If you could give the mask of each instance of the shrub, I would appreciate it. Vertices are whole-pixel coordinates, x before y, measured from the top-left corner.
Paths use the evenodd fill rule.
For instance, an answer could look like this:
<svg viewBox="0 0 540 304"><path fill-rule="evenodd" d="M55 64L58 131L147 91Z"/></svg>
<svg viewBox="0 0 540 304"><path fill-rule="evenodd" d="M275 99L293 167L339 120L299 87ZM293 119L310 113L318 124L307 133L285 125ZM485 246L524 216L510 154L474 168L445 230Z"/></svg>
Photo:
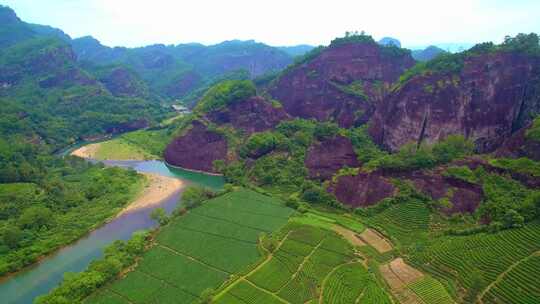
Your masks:
<svg viewBox="0 0 540 304"><path fill-rule="evenodd" d="M506 169L517 172L531 175L540 177L540 162L534 161L525 157L515 159L510 159L506 158L490 160L490 164L496 167Z"/></svg>
<svg viewBox="0 0 540 304"><path fill-rule="evenodd" d="M366 164L367 169L388 168L404 170L407 169L424 169L431 168L437 165L447 163L466 156L472 154L473 150L473 144L462 136L457 135L455 136L449 136L445 139L437 143L432 146L420 145L420 147L413 143L403 145L397 153L385 155L376 159L372 160Z"/></svg>
<svg viewBox="0 0 540 304"><path fill-rule="evenodd" d="M435 160L439 163L447 163L453 160L461 158L470 155L474 152L474 145L471 141L467 140L461 135L450 135L443 140L437 143L433 146L432 150Z"/></svg>
<svg viewBox="0 0 540 304"><path fill-rule="evenodd" d="M503 224L505 227L512 228L518 228L523 226L524 222L524 217L522 216L516 211L512 209L509 209L505 214L503 220Z"/></svg>
<svg viewBox="0 0 540 304"><path fill-rule="evenodd" d="M248 80L228 80L219 83L209 89L201 99L195 108L194 111L198 113L205 113L210 111L217 110L223 107L248 98L256 94L256 89L253 83Z"/></svg>
<svg viewBox="0 0 540 304"><path fill-rule="evenodd" d="M327 139L332 138L338 134L339 130L339 128L337 124L332 122L325 122L317 124L314 130L314 134L317 139L322 141L323 140Z"/></svg>
<svg viewBox="0 0 540 304"><path fill-rule="evenodd" d="M189 186L183 193L181 199L183 204L187 209L191 209L196 207L202 204L202 202L212 198L216 195L212 190L204 187L194 186Z"/></svg>
<svg viewBox="0 0 540 304"><path fill-rule="evenodd" d="M540 142L540 116L539 116L534 119L531 129L530 127L526 132L526 138L530 140L534 140L535 141Z"/></svg>
<svg viewBox="0 0 540 304"><path fill-rule="evenodd" d="M257 158L270 152L276 148L281 140L280 135L267 131L269 132L256 133L250 136L247 141L241 149L240 152L241 157L252 157Z"/></svg>
<svg viewBox="0 0 540 304"><path fill-rule="evenodd" d="M443 176L456 178L470 183L477 183L479 182L478 178L475 174L469 167L465 166L451 166L453 167L448 167L443 174Z"/></svg>
<svg viewBox="0 0 540 304"><path fill-rule="evenodd" d="M166 225L169 221L170 220L165 211L163 208L155 208L150 214L150 218L157 222L161 225Z"/></svg>

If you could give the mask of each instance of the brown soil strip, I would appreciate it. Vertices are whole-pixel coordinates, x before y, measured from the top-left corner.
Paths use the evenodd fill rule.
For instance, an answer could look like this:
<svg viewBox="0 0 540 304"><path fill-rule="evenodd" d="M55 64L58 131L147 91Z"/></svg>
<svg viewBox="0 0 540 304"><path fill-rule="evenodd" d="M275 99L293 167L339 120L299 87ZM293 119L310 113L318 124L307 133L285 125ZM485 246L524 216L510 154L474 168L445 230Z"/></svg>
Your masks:
<svg viewBox="0 0 540 304"><path fill-rule="evenodd" d="M379 233L372 229L368 228L358 236L368 244L375 248L379 253L384 253L392 250L392 244L384 237Z"/></svg>
<svg viewBox="0 0 540 304"><path fill-rule="evenodd" d="M356 246L363 246L368 245L363 241L352 231L343 227L337 225L333 225L333 230L342 236L348 241L352 244Z"/></svg>
<svg viewBox="0 0 540 304"><path fill-rule="evenodd" d="M401 281L407 285L421 279L424 275L423 273L409 265L404 262L402 258L397 258L389 263L390 270L398 276Z"/></svg>
<svg viewBox="0 0 540 304"><path fill-rule="evenodd" d="M95 158L95 156L100 147L101 143L92 143L94 144L89 144L79 148L70 153L72 154L71 155L77 156L83 158Z"/></svg>
<svg viewBox="0 0 540 304"><path fill-rule="evenodd" d="M407 285L423 277L423 274L419 271L408 265L404 262L402 258L397 258L389 263L380 266L380 270L381 274L389 286L393 295L403 304L418 304L424 303L416 294L407 288Z"/></svg>
<svg viewBox="0 0 540 304"><path fill-rule="evenodd" d="M181 180L156 174L143 173L149 180L148 184L141 194L140 194L135 201L130 204L117 215L119 216L128 213L158 205L165 199L169 197L182 188L184 184Z"/></svg>

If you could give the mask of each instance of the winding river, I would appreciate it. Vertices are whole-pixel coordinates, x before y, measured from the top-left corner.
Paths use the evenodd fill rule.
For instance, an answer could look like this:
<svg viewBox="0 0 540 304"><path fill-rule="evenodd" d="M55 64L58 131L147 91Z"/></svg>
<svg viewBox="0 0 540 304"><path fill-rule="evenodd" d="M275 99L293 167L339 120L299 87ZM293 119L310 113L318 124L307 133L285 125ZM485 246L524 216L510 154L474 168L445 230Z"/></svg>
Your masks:
<svg viewBox="0 0 540 304"><path fill-rule="evenodd" d="M90 233L85 237L70 245L63 248L34 265L0 282L0 302L4 304L31 304L34 298L49 291L58 285L61 281L65 272L79 272L84 270L91 261L102 256L104 248L116 240L128 240L134 231L151 228L157 224L148 216L153 208L161 207L170 212L175 208L181 196L182 190L178 190L172 195L152 207L131 212L125 213ZM109 166L130 167L141 173L153 173L180 179L185 185L196 184L216 189L223 187L223 178L184 170L167 166L163 161L102 161Z"/></svg>

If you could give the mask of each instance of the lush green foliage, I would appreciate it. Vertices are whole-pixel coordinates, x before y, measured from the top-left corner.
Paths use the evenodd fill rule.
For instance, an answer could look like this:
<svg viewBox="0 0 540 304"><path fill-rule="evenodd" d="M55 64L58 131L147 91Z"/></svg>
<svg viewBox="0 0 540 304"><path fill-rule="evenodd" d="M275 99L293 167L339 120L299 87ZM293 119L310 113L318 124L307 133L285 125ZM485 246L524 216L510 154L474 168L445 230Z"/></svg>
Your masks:
<svg viewBox="0 0 540 304"><path fill-rule="evenodd" d="M152 122L166 112L158 104L138 98L123 98L113 96L89 74L78 66L73 57L69 46L59 40L43 39L30 39L3 50L0 56L0 67L4 70L10 70L10 85L5 89L2 98L2 123L8 126L15 124L26 128L19 131L20 127L13 130L27 138L39 137L54 148L59 148L75 141L82 136L91 136L108 132L117 125L144 118Z"/></svg>
<svg viewBox="0 0 540 304"><path fill-rule="evenodd" d="M103 285L112 280L119 274L121 270L131 265L135 262L135 258L144 251L145 246L148 235L144 233L139 233L133 235L132 239L126 242L122 241L116 241L105 250L105 254L102 259L92 262L84 272L78 273L66 273L62 283L48 294L37 298L35 303L42 304L75 303L79 302Z"/></svg>
<svg viewBox="0 0 540 304"><path fill-rule="evenodd" d="M529 221L537 217L540 211L540 191L535 191L527 188L520 183L516 181L506 177L494 174L486 174L482 172L476 173L481 177L485 199L478 211L480 215L487 217L494 221L502 222L504 226L509 227L522 225L524 221ZM515 216L516 211L518 216Z"/></svg>
<svg viewBox="0 0 540 304"><path fill-rule="evenodd" d="M367 131L368 129L368 124L363 126L359 127L348 130L347 135L350 139L358 158L362 163L366 163L372 160L381 158L387 154L387 153L379 148L373 141Z"/></svg>
<svg viewBox="0 0 540 304"><path fill-rule="evenodd" d="M243 157L252 157L257 158L270 152L276 148L279 144L279 143L284 141L281 134L267 131L268 132L256 133L249 137L244 145L241 147L240 154Z"/></svg>
<svg viewBox="0 0 540 304"><path fill-rule="evenodd" d="M539 142L540 142L540 116L536 118L535 119L531 128L526 131L526 138L532 140Z"/></svg>
<svg viewBox="0 0 540 304"><path fill-rule="evenodd" d="M161 158L165 149L167 144L172 140L172 134L173 132L169 129L160 129L156 130L142 130L126 133L121 135L120 138L126 142L141 149L145 151L154 157Z"/></svg>
<svg viewBox="0 0 540 304"><path fill-rule="evenodd" d="M504 158L494 159L490 161L490 164L496 167L502 168L521 173L528 174L538 177L540 177L540 162L531 160L531 159L524 157L516 159L512 159Z"/></svg>
<svg viewBox="0 0 540 304"><path fill-rule="evenodd" d="M376 43L373 38L369 35L367 35L363 32L359 33L355 31L356 32L346 32L344 37L336 38L331 41L330 46L331 47L335 47L343 44L358 43L376 44Z"/></svg>
<svg viewBox="0 0 540 304"><path fill-rule="evenodd" d="M224 81L217 84L208 90L198 103L194 110L195 112L204 113L219 109L226 106L246 99L256 94L256 89L253 83L247 80L227 80L229 81Z"/></svg>
<svg viewBox="0 0 540 304"><path fill-rule="evenodd" d="M379 168L384 168L401 170L408 169L420 169L431 168L437 165L447 163L453 160L461 158L473 154L474 144L460 135L452 135L443 140L438 142L431 146L422 145L418 146L414 144L407 144L401 147L398 153L385 155L366 164L366 167L370 169Z"/></svg>
<svg viewBox="0 0 540 304"><path fill-rule="evenodd" d="M360 98L363 100L367 101L369 97L365 94L362 82L360 81L354 81L349 84L346 85L337 83L338 82L330 81L329 84L330 84L336 88L344 93Z"/></svg>
<svg viewBox="0 0 540 304"><path fill-rule="evenodd" d="M479 179L476 175L469 167L465 166L452 166L447 168L443 174L445 176L454 178L462 180L471 183L478 183Z"/></svg>
<svg viewBox="0 0 540 304"><path fill-rule="evenodd" d="M189 209L196 207L201 205L203 201L205 201L215 196L215 193L210 189L198 186L191 186L184 190L182 197L182 202L183 206Z"/></svg>
<svg viewBox="0 0 540 304"><path fill-rule="evenodd" d="M130 201L141 188L143 180L135 171L116 168L103 168L75 158L58 159L40 157L37 168L40 174L30 175L26 183L14 183L0 184L0 273L12 272L34 262L41 256L78 239L94 227L102 223Z"/></svg>

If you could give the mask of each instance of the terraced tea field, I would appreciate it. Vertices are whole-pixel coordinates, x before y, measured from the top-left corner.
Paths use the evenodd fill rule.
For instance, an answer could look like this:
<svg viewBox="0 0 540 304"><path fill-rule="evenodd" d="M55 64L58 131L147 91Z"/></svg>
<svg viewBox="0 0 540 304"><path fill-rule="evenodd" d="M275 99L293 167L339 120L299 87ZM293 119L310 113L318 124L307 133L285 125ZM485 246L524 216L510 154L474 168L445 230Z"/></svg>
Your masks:
<svg viewBox="0 0 540 304"><path fill-rule="evenodd" d="M200 295L205 289L218 287L233 274L238 273L261 258L257 246L260 233L269 233L284 226L293 211L274 199L248 190L240 190L219 197L206 202L201 206L176 219L161 230L152 248L144 254L134 271L129 272L125 277L106 286L84 302L88 303L192 303L198 301Z"/></svg>
<svg viewBox="0 0 540 304"><path fill-rule="evenodd" d="M389 297L385 290L381 287L372 274L368 272L361 257L356 254L354 249L349 242L333 231L314 226L300 224L296 221L291 223L280 233L284 235L277 248L268 258L247 274L239 278L225 289L218 293L215 299L217 303L289 303L293 304L314 303L366 303L376 303L368 301L375 300L379 303L390 303Z"/></svg>

